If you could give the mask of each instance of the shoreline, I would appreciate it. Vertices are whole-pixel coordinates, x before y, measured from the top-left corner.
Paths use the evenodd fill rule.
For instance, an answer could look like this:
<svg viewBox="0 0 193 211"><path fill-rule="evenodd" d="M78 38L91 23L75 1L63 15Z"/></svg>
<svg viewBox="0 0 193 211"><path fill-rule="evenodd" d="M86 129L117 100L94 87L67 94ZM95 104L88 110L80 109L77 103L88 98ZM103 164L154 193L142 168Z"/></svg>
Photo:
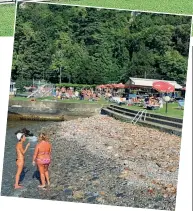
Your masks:
<svg viewBox="0 0 193 211"><path fill-rule="evenodd" d="M112 205L158 209L175 210L175 205L180 147L181 138L154 129L128 123L118 121L110 117L101 115L97 115L87 118L80 118L64 122L57 122L53 125L49 125L44 129L50 137L53 148L52 161L50 168L52 186L43 194L32 184L33 187L29 188L21 194L21 197L29 198L52 199L61 201L65 201Z"/></svg>

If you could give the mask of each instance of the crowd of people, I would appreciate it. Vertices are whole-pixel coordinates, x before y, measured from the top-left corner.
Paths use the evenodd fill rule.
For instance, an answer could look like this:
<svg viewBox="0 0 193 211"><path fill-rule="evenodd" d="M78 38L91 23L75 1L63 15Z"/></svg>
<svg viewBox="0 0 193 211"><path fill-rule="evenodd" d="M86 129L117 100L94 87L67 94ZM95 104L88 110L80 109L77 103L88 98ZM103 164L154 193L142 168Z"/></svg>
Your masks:
<svg viewBox="0 0 193 211"><path fill-rule="evenodd" d="M152 109L150 108L154 109L163 108L163 98L154 96L149 96L151 97L146 97L144 100L144 107L147 108Z"/></svg>
<svg viewBox="0 0 193 211"><path fill-rule="evenodd" d="M101 93L97 91L92 90L94 89L89 89L85 88L80 90L76 90L72 88L67 88L64 87L60 88L56 88L56 93L55 91L54 96L58 99L76 99L92 101L98 101L101 97Z"/></svg>
<svg viewBox="0 0 193 211"><path fill-rule="evenodd" d="M55 92L54 95L57 99L63 99L61 100L68 99L75 99L91 101L97 101L101 99L102 98L110 102L114 102L115 97L116 98L120 98L119 100L120 104L123 103L129 105L139 105L144 107L145 108L151 108L155 109L156 108L162 108L163 106L163 99L162 97L152 96L154 95L144 97L131 94L129 95L125 95L123 91L118 90L114 89L97 89L95 90L91 88L90 89L86 88L81 89L77 90L73 88L67 88L63 87L61 88L57 87Z"/></svg>

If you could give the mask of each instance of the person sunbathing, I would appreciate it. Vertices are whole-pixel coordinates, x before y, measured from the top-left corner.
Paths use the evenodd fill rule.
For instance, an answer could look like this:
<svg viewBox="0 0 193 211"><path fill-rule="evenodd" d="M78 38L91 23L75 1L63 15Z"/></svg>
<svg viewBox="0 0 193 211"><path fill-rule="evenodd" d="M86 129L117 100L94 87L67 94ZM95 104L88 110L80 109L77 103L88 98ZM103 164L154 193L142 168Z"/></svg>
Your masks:
<svg viewBox="0 0 193 211"><path fill-rule="evenodd" d="M46 185L46 180L47 182L47 184L50 185L49 174L48 170L50 162L51 162L51 145L48 140L48 139L44 133L41 133L39 137L39 143L36 145L33 157L33 161L32 163L33 165L37 164L40 175L41 185L37 186L44 189Z"/></svg>
<svg viewBox="0 0 193 211"><path fill-rule="evenodd" d="M24 156L26 152L30 145L30 143L27 144L25 150L23 148L23 144L26 140L26 138L24 134L22 133L18 133L17 135L18 143L16 145L16 152L17 156L16 160L17 170L15 178L15 186L14 184L15 189L21 188L24 186L19 185L20 176L23 170L24 165L25 161L25 160Z"/></svg>

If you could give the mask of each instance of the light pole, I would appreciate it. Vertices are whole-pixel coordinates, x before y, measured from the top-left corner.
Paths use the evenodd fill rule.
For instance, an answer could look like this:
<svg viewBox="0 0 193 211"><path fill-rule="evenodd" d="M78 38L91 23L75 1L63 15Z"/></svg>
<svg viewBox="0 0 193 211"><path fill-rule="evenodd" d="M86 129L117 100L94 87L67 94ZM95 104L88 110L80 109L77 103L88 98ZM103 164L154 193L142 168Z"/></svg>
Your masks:
<svg viewBox="0 0 193 211"><path fill-rule="evenodd" d="M168 102L170 101L170 97L169 96L165 96L164 99L164 100L166 103L166 109L165 111L167 114L168 110Z"/></svg>

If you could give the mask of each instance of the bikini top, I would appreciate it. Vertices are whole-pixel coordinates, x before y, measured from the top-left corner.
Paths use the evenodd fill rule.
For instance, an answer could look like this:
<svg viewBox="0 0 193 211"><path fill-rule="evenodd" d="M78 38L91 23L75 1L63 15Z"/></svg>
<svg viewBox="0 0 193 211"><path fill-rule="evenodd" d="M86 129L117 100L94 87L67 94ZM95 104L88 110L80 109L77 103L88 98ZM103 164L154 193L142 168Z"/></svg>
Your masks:
<svg viewBox="0 0 193 211"><path fill-rule="evenodd" d="M39 151L38 149L38 155L47 155L45 154L49 155L51 153L47 150L50 150L50 147L48 143L43 141L44 142L40 143L39 148L39 150L42 146L44 149L45 150L46 147L47 149L46 151Z"/></svg>
<svg viewBox="0 0 193 211"><path fill-rule="evenodd" d="M38 155L41 155L50 154L50 152L38 152Z"/></svg>

